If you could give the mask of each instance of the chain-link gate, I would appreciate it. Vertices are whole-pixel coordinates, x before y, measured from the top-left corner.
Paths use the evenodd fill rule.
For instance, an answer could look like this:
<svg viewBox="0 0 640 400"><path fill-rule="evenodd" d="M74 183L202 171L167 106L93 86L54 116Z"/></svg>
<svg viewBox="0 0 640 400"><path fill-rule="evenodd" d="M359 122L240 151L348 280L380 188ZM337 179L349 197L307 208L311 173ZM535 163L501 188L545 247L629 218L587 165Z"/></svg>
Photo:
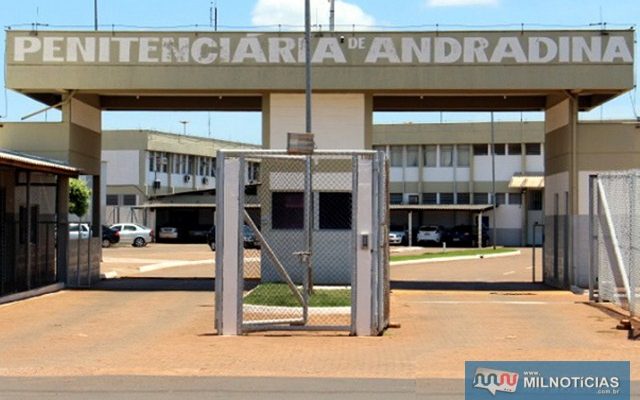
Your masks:
<svg viewBox="0 0 640 400"><path fill-rule="evenodd" d="M614 303L628 310L632 316L640 317L640 185L640 171L629 171L598 174L590 177L590 282L590 300Z"/></svg>
<svg viewBox="0 0 640 400"><path fill-rule="evenodd" d="M359 290L375 300L359 313L368 316L371 330L377 332L388 323L388 283L388 264L385 229L388 216L384 156L376 152L323 152L308 156L290 155L275 151L223 151L218 153L216 288L216 320L219 333L229 332L225 325L225 309L235 306L235 334L264 330L340 330L357 333L357 306L366 302L358 298ZM237 263L237 270L229 272L230 263ZM233 294L231 299L225 297L224 292ZM226 319L227 328L234 321ZM258 174L246 173L258 170Z"/></svg>

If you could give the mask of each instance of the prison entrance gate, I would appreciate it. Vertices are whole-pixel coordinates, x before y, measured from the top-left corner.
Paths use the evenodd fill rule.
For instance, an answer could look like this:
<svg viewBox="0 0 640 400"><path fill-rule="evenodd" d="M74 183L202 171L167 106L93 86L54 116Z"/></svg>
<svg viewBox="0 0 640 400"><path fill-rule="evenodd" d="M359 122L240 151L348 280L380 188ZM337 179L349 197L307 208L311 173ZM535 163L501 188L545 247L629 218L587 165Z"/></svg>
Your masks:
<svg viewBox="0 0 640 400"><path fill-rule="evenodd" d="M218 334L235 335L254 331L277 330L318 330L347 331L354 335L377 335L388 325L389 309L389 273L387 235L388 206L385 157L382 153L370 151L348 152L316 152L312 155L288 155L285 151L219 151L217 156L216 267L216 326ZM247 165L258 165L259 176L249 176ZM254 211L257 204L260 210L259 215Z"/></svg>

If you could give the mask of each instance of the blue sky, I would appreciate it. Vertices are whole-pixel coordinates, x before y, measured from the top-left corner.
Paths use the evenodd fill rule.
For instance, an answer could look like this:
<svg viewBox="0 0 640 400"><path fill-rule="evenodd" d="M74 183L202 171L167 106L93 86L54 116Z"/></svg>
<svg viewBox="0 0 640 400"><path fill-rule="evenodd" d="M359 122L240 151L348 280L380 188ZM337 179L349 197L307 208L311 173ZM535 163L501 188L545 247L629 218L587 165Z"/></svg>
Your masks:
<svg viewBox="0 0 640 400"><path fill-rule="evenodd" d="M640 25L640 8L637 0L401 0L394 2L379 0L336 0L336 21L339 28L369 30L436 30L436 24L439 30L487 29L519 29L521 24L530 29L573 28L586 28L591 24L605 22L610 28L626 28ZM111 29L112 25L121 30L160 30L164 29L181 30L209 29L209 11L212 1L208 0L98 0L100 29ZM155 129L179 133L183 130L181 120L188 120L187 134L217 137L223 139L259 142L261 126L260 114L217 113L122 113L104 112L103 117L103 129ZM93 0L0 0L0 25L17 29L30 29L33 23L48 24L39 29L93 29L94 13ZM303 24L304 0L217 0L219 30L276 30L279 24L294 30ZM376 123L406 122L469 121L488 121L489 113L378 113L373 117ZM634 119L640 111L635 89L589 113L581 115L581 119ZM43 108L42 104L32 101L21 95L5 89L0 95L0 121L17 121L23 116ZM328 23L328 0L312 0L312 22L326 27ZM59 113L53 111L33 117L30 121L54 121L60 118ZM497 113L496 120L520 120L520 113ZM539 113L524 114L524 120L542 119ZM0 44L0 52L4 65L4 39ZM4 73L0 70L0 77L4 83Z"/></svg>

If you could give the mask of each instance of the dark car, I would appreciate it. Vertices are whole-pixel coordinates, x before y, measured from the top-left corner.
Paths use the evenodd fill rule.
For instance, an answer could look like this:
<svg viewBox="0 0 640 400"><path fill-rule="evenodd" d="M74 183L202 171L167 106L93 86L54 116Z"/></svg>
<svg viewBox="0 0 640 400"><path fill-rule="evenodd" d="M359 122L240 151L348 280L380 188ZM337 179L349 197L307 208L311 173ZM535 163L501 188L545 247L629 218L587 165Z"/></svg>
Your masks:
<svg viewBox="0 0 640 400"><path fill-rule="evenodd" d="M105 225L102 225L102 247L105 248L109 247L114 244L118 243L120 240L120 232Z"/></svg>
<svg viewBox="0 0 640 400"><path fill-rule="evenodd" d="M444 241L450 246L473 247L477 247L478 229L476 226L468 225L459 225L452 228L445 233ZM490 241L487 227L482 227L482 242L483 246L488 246Z"/></svg>
<svg viewBox="0 0 640 400"><path fill-rule="evenodd" d="M214 227L213 225L207 233L207 242L212 251L215 251L216 247L215 238L215 226Z"/></svg>
<svg viewBox="0 0 640 400"><path fill-rule="evenodd" d="M242 233L243 235L243 242L244 248L260 248L260 242L259 240L253 231L248 225L244 225ZM215 226L212 226L207 235L207 242L212 251L215 251L216 247L215 238Z"/></svg>
<svg viewBox="0 0 640 400"><path fill-rule="evenodd" d="M256 235L249 225L244 225L243 228L243 238L244 248L260 248L260 242Z"/></svg>

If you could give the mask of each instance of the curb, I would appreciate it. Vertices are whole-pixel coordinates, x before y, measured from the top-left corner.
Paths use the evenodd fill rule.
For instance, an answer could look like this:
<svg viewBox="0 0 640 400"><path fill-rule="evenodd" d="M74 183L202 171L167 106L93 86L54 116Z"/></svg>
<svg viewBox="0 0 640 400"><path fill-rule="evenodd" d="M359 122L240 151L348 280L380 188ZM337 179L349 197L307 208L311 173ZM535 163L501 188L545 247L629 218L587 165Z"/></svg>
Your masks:
<svg viewBox="0 0 640 400"><path fill-rule="evenodd" d="M457 256L447 257L427 258L423 259L402 261L394 261L390 262L391 266L399 265L403 265L420 264L437 262L446 261L453 261L468 260L488 258L494 258L511 256L520 255L522 251L518 250L503 253L482 255Z"/></svg>

